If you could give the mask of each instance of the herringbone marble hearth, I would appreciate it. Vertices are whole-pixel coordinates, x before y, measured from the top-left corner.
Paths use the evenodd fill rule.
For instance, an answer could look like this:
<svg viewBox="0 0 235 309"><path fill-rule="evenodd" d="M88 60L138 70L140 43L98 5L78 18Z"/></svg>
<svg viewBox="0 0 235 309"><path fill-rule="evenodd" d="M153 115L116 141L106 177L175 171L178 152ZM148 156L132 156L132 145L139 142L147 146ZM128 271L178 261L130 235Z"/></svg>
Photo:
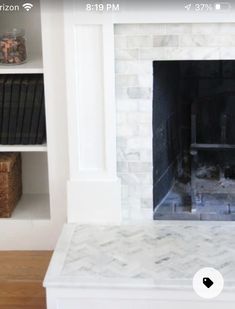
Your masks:
<svg viewBox="0 0 235 309"><path fill-rule="evenodd" d="M190 223L177 222L169 223L154 222L147 225L100 226L92 225L72 225L66 226L64 233L66 240L60 240L57 252L63 253L60 258L61 267L58 275L63 283L72 281L79 285L89 285L138 286L191 285L193 275L202 267L213 267L219 270L225 278L225 285L235 287L235 224L229 222L219 223L206 222L198 224L194 222Z"/></svg>

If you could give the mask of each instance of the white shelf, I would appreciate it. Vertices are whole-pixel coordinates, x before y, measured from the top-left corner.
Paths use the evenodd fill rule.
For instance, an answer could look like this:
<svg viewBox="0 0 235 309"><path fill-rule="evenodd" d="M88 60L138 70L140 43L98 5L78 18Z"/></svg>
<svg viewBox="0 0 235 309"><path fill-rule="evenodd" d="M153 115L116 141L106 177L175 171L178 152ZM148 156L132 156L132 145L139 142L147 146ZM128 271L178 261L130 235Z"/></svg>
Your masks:
<svg viewBox="0 0 235 309"><path fill-rule="evenodd" d="M0 152L47 152L47 145L45 144L41 145L0 145Z"/></svg>
<svg viewBox="0 0 235 309"><path fill-rule="evenodd" d="M0 219L0 223L3 219L3 221L25 220L49 220L50 218L50 209L49 194L23 194L22 198L21 199L17 205L13 213L12 212L12 217L10 218L5 219L5 218Z"/></svg>
<svg viewBox="0 0 235 309"><path fill-rule="evenodd" d="M39 56L36 56L32 57L28 57L27 62L23 64L19 65L0 65L0 74L42 74L43 72L43 65L42 58Z"/></svg>

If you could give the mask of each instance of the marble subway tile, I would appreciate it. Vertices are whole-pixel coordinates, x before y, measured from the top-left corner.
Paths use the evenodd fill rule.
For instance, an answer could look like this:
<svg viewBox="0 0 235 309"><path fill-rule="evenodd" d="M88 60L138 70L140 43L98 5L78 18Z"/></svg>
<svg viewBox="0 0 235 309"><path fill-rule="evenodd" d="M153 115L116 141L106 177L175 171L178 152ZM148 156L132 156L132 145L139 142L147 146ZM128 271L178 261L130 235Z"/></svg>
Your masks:
<svg viewBox="0 0 235 309"><path fill-rule="evenodd" d="M141 27L140 24L119 24L114 26L114 31L115 35L137 35L142 33Z"/></svg>
<svg viewBox="0 0 235 309"><path fill-rule="evenodd" d="M135 35L152 34L156 34L165 35L166 33L166 24L160 24L162 23L157 24L153 24L149 23L151 24L119 24L114 26L114 31L115 35Z"/></svg>
<svg viewBox="0 0 235 309"><path fill-rule="evenodd" d="M194 48L176 47L178 48L165 48L165 52L167 56L166 55L166 59L179 60L187 60L192 59L192 56L194 52Z"/></svg>
<svg viewBox="0 0 235 309"><path fill-rule="evenodd" d="M142 123L150 124L152 120L152 116L151 112L138 112L134 113L128 113L128 122L133 123L141 124Z"/></svg>
<svg viewBox="0 0 235 309"><path fill-rule="evenodd" d="M221 59L228 60L235 60L235 47L226 48L222 47L219 50L219 56Z"/></svg>
<svg viewBox="0 0 235 309"><path fill-rule="evenodd" d="M235 47L235 35L220 35L218 38L219 42L219 46L224 48L227 47Z"/></svg>
<svg viewBox="0 0 235 309"><path fill-rule="evenodd" d="M218 37L214 36L212 39L211 36L205 35L183 35L179 37L179 46L182 47L199 47L214 46L218 46L219 44L219 42Z"/></svg>
<svg viewBox="0 0 235 309"><path fill-rule="evenodd" d="M139 124L138 127L139 128L138 133L141 137L147 137L152 135L152 124L150 123L148 124Z"/></svg>
<svg viewBox="0 0 235 309"><path fill-rule="evenodd" d="M118 148L122 149L127 147L127 139L122 137L117 136L117 139L116 140Z"/></svg>
<svg viewBox="0 0 235 309"><path fill-rule="evenodd" d="M160 35L166 35L166 24L144 24L140 25L141 30L139 32L143 34Z"/></svg>
<svg viewBox="0 0 235 309"><path fill-rule="evenodd" d="M145 60L141 59L141 61L138 61L138 65L139 71L138 70L139 75L151 75L152 77L153 73L153 62L149 59Z"/></svg>
<svg viewBox="0 0 235 309"><path fill-rule="evenodd" d="M139 183L142 185L145 185L152 188L153 183L153 179L152 174L148 173L136 173L136 175L139 179ZM150 163L152 166L152 162L151 161L147 162Z"/></svg>
<svg viewBox="0 0 235 309"><path fill-rule="evenodd" d="M118 74L125 74L136 75L136 73L139 77L139 78L143 75L151 75L152 77L153 71L153 64L151 60L150 61L126 60L117 60L116 58L115 65L115 73Z"/></svg>
<svg viewBox="0 0 235 309"><path fill-rule="evenodd" d="M194 23L196 24L192 24L192 34L210 35L214 35L219 33L221 28L220 29L220 25L216 23Z"/></svg>
<svg viewBox="0 0 235 309"><path fill-rule="evenodd" d="M153 200L153 194L152 190L153 190L151 185L141 185L141 199L148 199Z"/></svg>
<svg viewBox="0 0 235 309"><path fill-rule="evenodd" d="M129 87L127 90L127 94L130 99L149 99L151 96L151 88L147 87Z"/></svg>
<svg viewBox="0 0 235 309"><path fill-rule="evenodd" d="M152 138L150 137L142 137L136 136L138 137L133 137L129 138L126 142L127 142L127 152L131 150L131 151L136 150L143 149L141 148L151 149L152 147Z"/></svg>
<svg viewBox="0 0 235 309"><path fill-rule="evenodd" d="M138 109L138 101L134 100L126 99L117 99L116 102L116 104L118 111L123 112L136 112ZM128 115L127 116L128 118Z"/></svg>
<svg viewBox="0 0 235 309"><path fill-rule="evenodd" d="M129 210L129 205L127 203L123 203L122 205L122 209L125 210ZM128 196L128 189L127 191L127 198ZM124 188L125 188L125 186L121 187Z"/></svg>
<svg viewBox="0 0 235 309"><path fill-rule="evenodd" d="M139 50L137 49L116 49L115 52L115 58L118 60L138 60L139 56Z"/></svg>
<svg viewBox="0 0 235 309"><path fill-rule="evenodd" d="M226 35L231 34L235 35L235 23L222 23L218 24L218 26L219 28L217 34L221 34L222 36L222 34Z"/></svg>
<svg viewBox="0 0 235 309"><path fill-rule="evenodd" d="M130 204L130 207L133 208L139 209L141 207L141 203L140 198L141 198L140 191L140 186L137 184L129 184L128 196L128 200Z"/></svg>
<svg viewBox="0 0 235 309"><path fill-rule="evenodd" d="M115 48L118 49L127 49L127 37L124 35L115 35L115 41L114 39L115 44Z"/></svg>
<svg viewBox="0 0 235 309"><path fill-rule="evenodd" d="M118 160L117 164L117 168L119 175L120 173L124 173L128 172L128 163L126 162L119 162Z"/></svg>
<svg viewBox="0 0 235 309"><path fill-rule="evenodd" d="M152 171L152 163L148 162L128 162L128 171L131 173L147 173Z"/></svg>
<svg viewBox="0 0 235 309"><path fill-rule="evenodd" d="M138 103L139 107L139 111L142 112L148 112L148 114L151 113L152 115L152 100L139 100Z"/></svg>
<svg viewBox="0 0 235 309"><path fill-rule="evenodd" d="M137 150L133 151L135 150L127 150L127 151L125 155L127 162L138 161L140 161L140 156L141 158L140 152Z"/></svg>
<svg viewBox="0 0 235 309"><path fill-rule="evenodd" d="M193 52L192 56L192 60L219 60L220 58L220 48L218 47L201 47L203 48L199 48Z"/></svg>
<svg viewBox="0 0 235 309"><path fill-rule="evenodd" d="M140 152L140 160L144 162L152 162L153 158L151 157L153 156L152 151L152 145L153 144L149 145L149 147L145 149L141 149ZM152 134L151 132L151 136L152 138ZM151 176L152 178L152 175L148 175Z"/></svg>
<svg viewBox="0 0 235 309"><path fill-rule="evenodd" d="M119 125L124 124L124 126L127 122L127 113L126 113L122 111L118 111L116 116L117 124Z"/></svg>
<svg viewBox="0 0 235 309"><path fill-rule="evenodd" d="M143 207L142 206L143 204L141 203L141 214L142 218L140 222L144 223L147 222L148 222L150 225L153 220L153 210L151 206L151 208Z"/></svg>
<svg viewBox="0 0 235 309"><path fill-rule="evenodd" d="M141 35L137 36L130 36L126 37L127 43L127 48L131 49L136 48L146 48L153 47L153 40L152 36L148 35Z"/></svg>
<svg viewBox="0 0 235 309"><path fill-rule="evenodd" d="M125 172L127 173L119 173L119 176L122 181L123 186L124 185L129 185L127 186L131 185L135 186L139 184L140 184L139 178L133 173Z"/></svg>
<svg viewBox="0 0 235 309"><path fill-rule="evenodd" d="M184 23L186 24L179 23L175 24L169 23L171 24L166 24L166 34L170 34L168 35L175 34L183 34L192 33L192 24L188 24Z"/></svg>
<svg viewBox="0 0 235 309"><path fill-rule="evenodd" d="M171 47L175 47L179 45L179 36L175 35L156 35L158 36L154 36L153 41L153 46L156 47L163 47L167 46Z"/></svg>
<svg viewBox="0 0 235 309"><path fill-rule="evenodd" d="M140 205L137 209L137 207L132 207L130 210L130 216L132 221L137 223L142 222L144 222L142 221L146 218L145 217L143 214L143 210L141 208L141 202Z"/></svg>
<svg viewBox="0 0 235 309"><path fill-rule="evenodd" d="M204 60L215 59L219 59L219 48L217 47L181 47L173 49L168 48L168 59L177 60Z"/></svg>
<svg viewBox="0 0 235 309"><path fill-rule="evenodd" d="M125 108L124 102L128 100L129 98L127 92L127 88L125 87L120 87L117 85L116 84L115 90L116 100L119 107L121 111L126 109Z"/></svg>
<svg viewBox="0 0 235 309"><path fill-rule="evenodd" d="M142 68L143 66L144 65L135 60L130 61L116 60L115 63L115 70L116 74L139 74L141 66Z"/></svg>
<svg viewBox="0 0 235 309"><path fill-rule="evenodd" d="M131 205L130 210L135 210L137 211L141 209L141 204L139 192L139 186L130 186L128 201L130 204Z"/></svg>
<svg viewBox="0 0 235 309"><path fill-rule="evenodd" d="M215 34L217 35L184 35L180 36L180 42L179 42L181 47L190 47L188 46L195 47L205 47L203 48L212 47L230 47L235 46L235 36L233 35L219 35Z"/></svg>
<svg viewBox="0 0 235 309"><path fill-rule="evenodd" d="M126 162L126 157L124 149L126 148L121 148L121 147L117 145L117 162ZM119 172L118 170L117 168L117 172ZM119 138L118 135L117 138Z"/></svg>
<svg viewBox="0 0 235 309"><path fill-rule="evenodd" d="M210 36L217 35L222 35L235 34L235 24L233 23L202 23L200 24L192 24L192 34L199 34L212 35Z"/></svg>
<svg viewBox="0 0 235 309"><path fill-rule="evenodd" d="M152 184L153 184L152 178L149 172L147 173L134 173L138 180L138 184L140 184L140 186L144 186L150 188L152 188Z"/></svg>
<svg viewBox="0 0 235 309"><path fill-rule="evenodd" d="M169 50L165 47L153 47L155 48L150 48L140 49L139 52L139 59L142 60L153 60L151 61L158 60L168 60L168 55L167 50Z"/></svg>
<svg viewBox="0 0 235 309"><path fill-rule="evenodd" d="M128 125L119 125L117 126L118 136L123 137L129 138L130 137L137 136L139 132L139 129L137 124L135 125L130 125L126 124Z"/></svg>
<svg viewBox="0 0 235 309"><path fill-rule="evenodd" d="M134 87L139 86L138 75L131 75L117 74L116 77L116 85L119 87Z"/></svg>
<svg viewBox="0 0 235 309"><path fill-rule="evenodd" d="M152 74L139 74L138 79L138 85L141 87L146 87L150 88L153 87L153 78Z"/></svg>
<svg viewBox="0 0 235 309"><path fill-rule="evenodd" d="M139 124L141 115L141 112L137 111L136 111L132 113L128 113L127 116L128 123L133 124L137 124L135 123ZM138 103L138 100L137 101ZM147 120L146 121L147 123Z"/></svg>
<svg viewBox="0 0 235 309"><path fill-rule="evenodd" d="M122 203L122 222L125 223L130 222L131 218L130 220L130 211L127 203Z"/></svg>

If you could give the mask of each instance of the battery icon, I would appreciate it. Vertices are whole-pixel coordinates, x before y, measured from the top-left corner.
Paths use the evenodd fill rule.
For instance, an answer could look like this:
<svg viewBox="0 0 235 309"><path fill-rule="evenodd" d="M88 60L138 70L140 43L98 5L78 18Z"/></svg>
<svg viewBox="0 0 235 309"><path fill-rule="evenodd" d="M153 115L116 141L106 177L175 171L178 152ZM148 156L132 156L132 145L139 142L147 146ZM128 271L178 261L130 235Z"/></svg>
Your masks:
<svg viewBox="0 0 235 309"><path fill-rule="evenodd" d="M222 11L226 11L231 10L231 3L227 2L221 2L219 3L215 3L214 6L215 10Z"/></svg>

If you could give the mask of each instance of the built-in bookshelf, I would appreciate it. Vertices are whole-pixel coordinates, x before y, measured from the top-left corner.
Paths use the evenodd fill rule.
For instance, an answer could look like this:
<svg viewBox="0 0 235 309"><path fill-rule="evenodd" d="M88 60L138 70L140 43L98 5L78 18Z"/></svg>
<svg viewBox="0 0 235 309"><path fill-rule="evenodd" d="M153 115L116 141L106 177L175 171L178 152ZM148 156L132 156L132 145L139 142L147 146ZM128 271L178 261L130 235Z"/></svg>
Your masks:
<svg viewBox="0 0 235 309"><path fill-rule="evenodd" d="M43 72L43 65L41 55L29 55L29 56L26 63L19 65L6 66L1 66L0 70L1 74L42 74Z"/></svg>
<svg viewBox="0 0 235 309"><path fill-rule="evenodd" d="M22 159L22 171L23 195L16 207L11 217L7 219L0 218L0 233L5 235L5 239L0 238L0 250L5 249L23 250L44 249L51 249L55 246L55 241L65 219L66 195L66 188L65 167L68 162L61 162L62 158L66 158L63 143L67 140L65 136L61 138L61 143L62 149L59 149L57 141L57 134L61 135L65 132L66 120L64 119L60 120L54 116L65 114L65 109L61 110L62 104L58 107L56 112L52 109L56 107L55 102L59 102L63 95L63 89L54 93L45 93L46 126L47 136L47 143L31 145L4 145L0 144L0 152L20 152ZM62 23L55 13L54 18L50 18L48 14L42 7L39 0L32 0L33 7L30 12L23 10L9 14L1 14L0 25L0 30L16 28L25 29L26 44L28 56L26 63L18 65L0 65L0 74L25 75L43 74L43 79L46 79L50 88L57 88L55 85L61 78L60 70L53 72L50 67L54 65L55 60L53 55L49 53L47 48L51 43L48 39L53 31L54 24L58 22L58 29L61 27ZM43 61L44 56L51 60L44 66ZM44 41L44 50L42 50L42 38ZM42 30L42 18L45 24ZM58 214L54 211L57 206ZM47 145L51 141L50 147ZM59 152L56 156L56 151Z"/></svg>
<svg viewBox="0 0 235 309"><path fill-rule="evenodd" d="M43 144L41 145L0 145L0 152L47 152L47 144Z"/></svg>

